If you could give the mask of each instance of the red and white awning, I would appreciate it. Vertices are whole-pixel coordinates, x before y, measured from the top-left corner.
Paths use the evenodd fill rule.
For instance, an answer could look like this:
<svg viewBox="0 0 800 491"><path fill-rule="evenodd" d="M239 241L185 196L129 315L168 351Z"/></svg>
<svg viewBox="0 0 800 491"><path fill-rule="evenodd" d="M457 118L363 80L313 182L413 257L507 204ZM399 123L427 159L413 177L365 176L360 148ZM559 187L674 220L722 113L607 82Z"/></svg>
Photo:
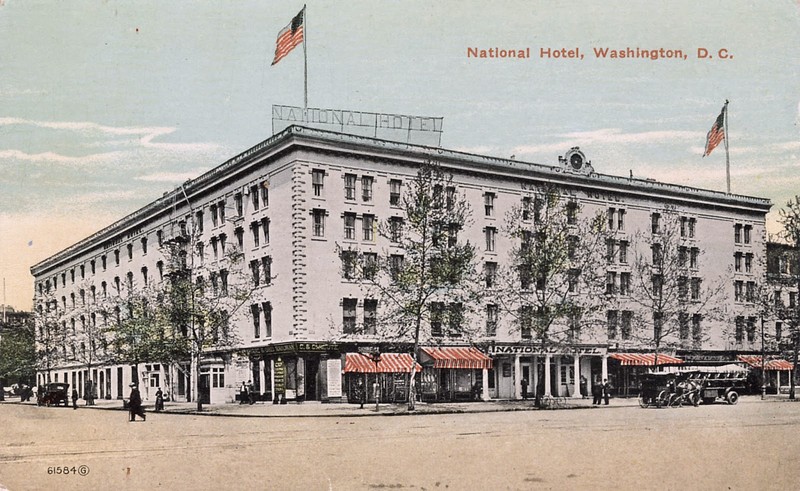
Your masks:
<svg viewBox="0 0 800 491"><path fill-rule="evenodd" d="M413 364L413 360L410 354L402 353L381 353L379 362L376 364L369 356L359 353L346 353L344 372L347 373L409 373ZM421 372L422 368L418 363L415 372Z"/></svg>
<svg viewBox="0 0 800 491"><path fill-rule="evenodd" d="M619 360L623 366L655 366L655 353L612 353L608 355L613 359ZM664 354L658 354L658 365L669 364L678 364L683 363L683 360L675 357Z"/></svg>
<svg viewBox="0 0 800 491"><path fill-rule="evenodd" d="M772 371L791 371L793 367L792 363L783 359L766 359L764 365L765 370ZM737 358L750 366L756 368L761 368L761 356L757 355L738 355Z"/></svg>
<svg viewBox="0 0 800 491"><path fill-rule="evenodd" d="M422 347L422 353L433 360L433 368L474 369L492 369L492 359L474 347Z"/></svg>

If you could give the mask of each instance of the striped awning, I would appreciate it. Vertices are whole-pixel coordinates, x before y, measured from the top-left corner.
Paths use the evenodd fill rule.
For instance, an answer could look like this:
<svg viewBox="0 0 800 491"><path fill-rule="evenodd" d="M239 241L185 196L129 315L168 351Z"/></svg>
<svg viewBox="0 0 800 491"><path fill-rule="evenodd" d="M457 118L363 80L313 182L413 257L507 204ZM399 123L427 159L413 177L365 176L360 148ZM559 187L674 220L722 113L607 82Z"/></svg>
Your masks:
<svg viewBox="0 0 800 491"><path fill-rule="evenodd" d="M613 359L619 360L623 366L651 366L655 365L655 353L612 353L608 355ZM658 364L678 364L683 363L683 360L675 357L664 354L658 354Z"/></svg>
<svg viewBox="0 0 800 491"><path fill-rule="evenodd" d="M433 368L473 369L492 369L492 359L474 347L423 347L422 352L433 360Z"/></svg>
<svg viewBox="0 0 800 491"><path fill-rule="evenodd" d="M793 367L792 363L783 359L766 359L764 366L765 370L772 371L791 371ZM757 355L738 355L736 358L752 367L761 368L761 356Z"/></svg>
<svg viewBox="0 0 800 491"><path fill-rule="evenodd" d="M401 353L381 353L379 362L376 364L369 356L359 353L346 353L344 372L347 373L410 373L413 361L411 354ZM422 368L421 365L417 364L416 372L421 372Z"/></svg>

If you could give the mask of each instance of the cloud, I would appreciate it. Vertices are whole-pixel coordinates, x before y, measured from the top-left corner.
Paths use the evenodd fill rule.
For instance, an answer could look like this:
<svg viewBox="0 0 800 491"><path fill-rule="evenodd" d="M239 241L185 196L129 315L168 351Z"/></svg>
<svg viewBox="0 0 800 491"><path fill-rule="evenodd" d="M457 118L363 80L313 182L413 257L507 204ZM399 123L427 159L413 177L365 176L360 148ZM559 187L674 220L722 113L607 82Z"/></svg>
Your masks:
<svg viewBox="0 0 800 491"><path fill-rule="evenodd" d="M53 152L44 152L33 154L14 149L0 150L0 160L13 160L38 163L48 162L53 163L75 165L92 165L100 163L108 163L119 159L123 156L123 152L118 151L87 155L76 157L63 155Z"/></svg>
<svg viewBox="0 0 800 491"><path fill-rule="evenodd" d="M649 143L661 141L690 140L705 136L703 133L690 131L653 131L629 133L625 133L621 130L617 128L606 128L584 132L575 132L558 135L562 138L584 142L621 143Z"/></svg>
<svg viewBox="0 0 800 491"><path fill-rule="evenodd" d="M205 171L201 170L196 170L198 171L180 172L161 172L144 175L134 178L137 180L149 182L183 182L188 179L192 179L200 175Z"/></svg>

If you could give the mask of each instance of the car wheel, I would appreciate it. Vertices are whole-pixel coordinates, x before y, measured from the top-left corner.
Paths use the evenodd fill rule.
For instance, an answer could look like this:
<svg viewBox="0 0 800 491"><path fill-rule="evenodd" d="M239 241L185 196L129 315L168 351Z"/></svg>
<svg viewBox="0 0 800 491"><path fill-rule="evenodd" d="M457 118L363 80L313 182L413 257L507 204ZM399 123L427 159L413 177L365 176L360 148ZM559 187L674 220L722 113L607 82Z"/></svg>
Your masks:
<svg viewBox="0 0 800 491"><path fill-rule="evenodd" d="M727 402L731 405L733 405L737 404L739 397L738 393L735 391L730 391L726 396L726 398Z"/></svg>

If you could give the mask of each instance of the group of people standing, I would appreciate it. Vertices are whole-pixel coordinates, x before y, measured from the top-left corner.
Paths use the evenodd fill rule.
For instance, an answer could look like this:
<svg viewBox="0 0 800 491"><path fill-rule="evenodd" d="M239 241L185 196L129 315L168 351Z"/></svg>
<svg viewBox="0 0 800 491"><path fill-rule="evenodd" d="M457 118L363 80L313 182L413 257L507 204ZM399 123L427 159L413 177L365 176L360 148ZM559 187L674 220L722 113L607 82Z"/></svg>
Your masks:
<svg viewBox="0 0 800 491"><path fill-rule="evenodd" d="M592 385L593 405L600 405L604 402L605 406L609 404L609 400L611 387L607 379L604 379L601 384L599 379Z"/></svg>
<svg viewBox="0 0 800 491"><path fill-rule="evenodd" d="M248 403L251 405L256 402L256 395L252 381L248 381L246 384L243 380L239 390L240 394L240 404Z"/></svg>

